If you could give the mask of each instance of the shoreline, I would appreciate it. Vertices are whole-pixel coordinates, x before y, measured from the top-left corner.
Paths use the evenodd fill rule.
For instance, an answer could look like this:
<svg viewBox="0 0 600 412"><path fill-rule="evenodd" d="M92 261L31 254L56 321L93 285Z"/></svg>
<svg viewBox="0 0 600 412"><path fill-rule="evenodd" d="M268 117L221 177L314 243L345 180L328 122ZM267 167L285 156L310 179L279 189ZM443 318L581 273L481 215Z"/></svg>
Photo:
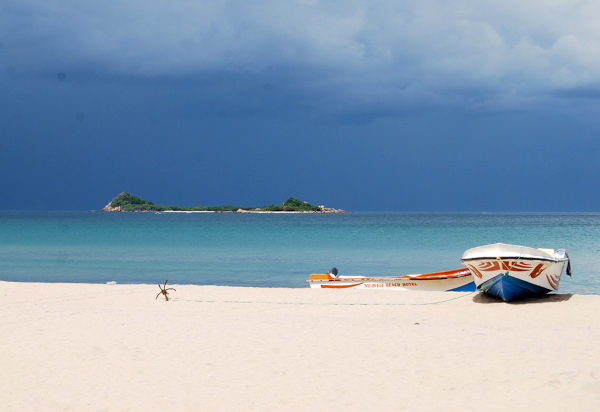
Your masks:
<svg viewBox="0 0 600 412"><path fill-rule="evenodd" d="M0 280L0 285L4 284L21 284L44 285L92 285L96 286L100 285L115 286L147 286L154 287L158 283L122 283L114 281L92 283L86 282L71 282L59 281L55 282L43 281L26 281L4 280ZM211 284L176 283L175 285L181 286L204 287L227 288L252 289L259 289L272 290L276 289L287 290L311 290L309 283L300 287L262 286L219 285ZM450 291L422 291L416 290L412 291L389 288L384 288L381 290L387 293L432 294L448 294L452 295L465 294L473 294L484 293L477 291L472 292ZM516 304L528 303L532 303L540 299L545 299L551 296L559 296L563 295L574 296L600 296L600 293L575 293L555 291L547 294L539 298L527 298L523 300L517 300ZM504 302L509 305L515 302ZM366 289L351 289L354 290L364 290ZM371 291L374 289L367 289L365 290ZM311 289L315 291L320 289Z"/></svg>
<svg viewBox="0 0 600 412"><path fill-rule="evenodd" d="M418 292L392 293L388 291L174 285L167 303L156 284L124 284L38 283L0 281L0 328L4 358L0 379L5 394L3 405L10 411L59 410L125 411L200 410L272 410L359 411L376 408L383 411L480 410L482 406L493 411L507 410L556 411L567 408L585 411L600 408L600 342L596 337L599 326L600 295L557 294L509 304L472 292Z"/></svg>
<svg viewBox="0 0 600 412"><path fill-rule="evenodd" d="M233 213L246 214L250 213L257 214L350 214L354 212L349 212L340 210L330 211L331 210L325 211L266 211L248 210L226 211L185 211L165 210L161 211L149 210L136 210L132 211L114 210L107 211L105 210L90 210L89 212L119 213L153 213L157 214L170 213Z"/></svg>
<svg viewBox="0 0 600 412"><path fill-rule="evenodd" d="M154 212L159 214L166 213L239 213L244 214L249 213L262 214L260 213L279 214L300 214L309 213L313 214L318 213L322 214L323 213L352 213L350 212L326 212L304 211L259 211L245 210L243 211L184 211L166 211ZM151 210L147 212L152 212Z"/></svg>

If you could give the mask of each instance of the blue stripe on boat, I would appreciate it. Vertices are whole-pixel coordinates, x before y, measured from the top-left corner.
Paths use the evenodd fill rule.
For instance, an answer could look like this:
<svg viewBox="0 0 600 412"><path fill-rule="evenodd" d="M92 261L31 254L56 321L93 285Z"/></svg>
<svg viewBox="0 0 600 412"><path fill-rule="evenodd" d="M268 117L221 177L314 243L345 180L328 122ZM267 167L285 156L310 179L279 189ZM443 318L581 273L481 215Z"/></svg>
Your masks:
<svg viewBox="0 0 600 412"><path fill-rule="evenodd" d="M481 284L478 289L483 292L490 295L495 296L507 302L528 297L538 297L547 294L550 290L510 276L511 275L506 276L502 273Z"/></svg>
<svg viewBox="0 0 600 412"><path fill-rule="evenodd" d="M476 291L476 287L474 282L470 282L470 283L464 285L453 289L447 291L464 292L471 292Z"/></svg>

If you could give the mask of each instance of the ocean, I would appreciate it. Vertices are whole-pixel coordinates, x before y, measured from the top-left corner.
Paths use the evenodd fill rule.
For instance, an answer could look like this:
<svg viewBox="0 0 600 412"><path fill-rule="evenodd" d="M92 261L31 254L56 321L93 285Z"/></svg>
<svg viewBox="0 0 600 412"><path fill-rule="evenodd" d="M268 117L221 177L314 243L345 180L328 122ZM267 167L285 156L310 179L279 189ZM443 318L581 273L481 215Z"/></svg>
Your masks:
<svg viewBox="0 0 600 412"><path fill-rule="evenodd" d="M160 283L209 285L306 288L309 274L325 272L335 266L341 275L389 276L431 272L461 267L460 260L466 249L491 243L502 243L567 250L571 256L573 279L563 276L558 293L600 294L600 214L594 213L363 213L341 214L272 214L198 213L186 214L59 212L0 212L0 281L55 282L147 284Z"/></svg>

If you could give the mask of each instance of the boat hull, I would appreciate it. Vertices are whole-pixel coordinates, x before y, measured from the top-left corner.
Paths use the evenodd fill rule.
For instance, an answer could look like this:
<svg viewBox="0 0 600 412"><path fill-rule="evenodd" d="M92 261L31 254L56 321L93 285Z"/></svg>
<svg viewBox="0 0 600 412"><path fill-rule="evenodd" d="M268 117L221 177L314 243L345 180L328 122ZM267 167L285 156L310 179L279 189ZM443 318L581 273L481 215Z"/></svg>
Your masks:
<svg viewBox="0 0 600 412"><path fill-rule="evenodd" d="M313 274L308 281L311 288L332 289L345 289L349 288L360 289L383 290L410 291L476 291L472 276L469 270L462 268L454 270L415 275L410 275L395 277L334 277L328 274Z"/></svg>
<svg viewBox="0 0 600 412"><path fill-rule="evenodd" d="M497 245L490 245L472 249L466 252L461 263L467 266L473 275L474 282L478 290L506 301L532 297L538 297L557 290L565 266L569 258L557 258L540 251L530 248L523 252L524 247L499 244ZM495 249L486 256L476 249L490 249Z"/></svg>
<svg viewBox="0 0 600 412"><path fill-rule="evenodd" d="M485 293L499 298L507 302L519 299L542 296L552 291L551 290L511 276L507 276L503 273L502 273L477 286L477 289Z"/></svg>

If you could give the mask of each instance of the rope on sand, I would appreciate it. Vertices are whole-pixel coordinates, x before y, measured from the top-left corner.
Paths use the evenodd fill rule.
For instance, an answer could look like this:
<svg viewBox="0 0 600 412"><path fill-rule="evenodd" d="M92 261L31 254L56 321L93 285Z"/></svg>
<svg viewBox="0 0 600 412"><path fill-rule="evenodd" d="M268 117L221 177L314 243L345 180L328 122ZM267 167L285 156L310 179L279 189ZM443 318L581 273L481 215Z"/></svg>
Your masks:
<svg viewBox="0 0 600 412"><path fill-rule="evenodd" d="M436 302L420 303L321 303L299 302L296 303L292 302L274 302L252 301L228 301L206 300L190 300L175 298L170 299L170 301L177 302L188 302L211 303L223 303L246 304L263 304L286 305L297 305L320 306L408 306L431 305L439 304L463 298L472 295L479 291L475 291L457 297Z"/></svg>

